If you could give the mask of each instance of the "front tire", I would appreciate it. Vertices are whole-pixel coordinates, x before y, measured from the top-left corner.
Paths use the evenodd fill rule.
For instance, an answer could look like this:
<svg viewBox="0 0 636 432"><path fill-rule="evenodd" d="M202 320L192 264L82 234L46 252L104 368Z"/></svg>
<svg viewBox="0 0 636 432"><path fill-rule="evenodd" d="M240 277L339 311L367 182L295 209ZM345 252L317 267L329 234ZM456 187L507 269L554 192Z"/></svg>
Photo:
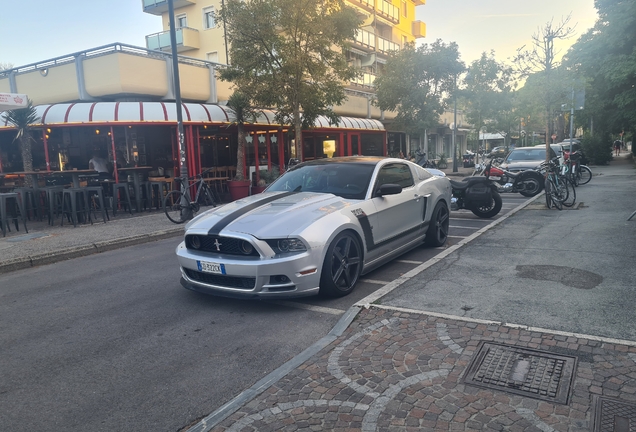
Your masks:
<svg viewBox="0 0 636 432"><path fill-rule="evenodd" d="M176 224L180 224L185 222L188 218L188 214L190 210L189 206L186 207L182 205L182 200L187 199L182 192L178 191L172 191L167 194L164 200L164 207L166 215L170 221Z"/></svg>
<svg viewBox="0 0 636 432"><path fill-rule="evenodd" d="M332 297L342 297L351 293L355 287L362 269L362 248L360 242L354 234L345 231L337 236L331 243L328 248L323 265L320 282L320 294Z"/></svg>
<svg viewBox="0 0 636 432"><path fill-rule="evenodd" d="M583 185L588 183L591 179L592 177L592 173L590 169L586 166L582 164L579 168L579 185Z"/></svg>
<svg viewBox="0 0 636 432"><path fill-rule="evenodd" d="M425 244L432 247L440 247L445 245L448 237L450 218L450 213L446 204L442 202L439 202L434 209L430 224L425 237Z"/></svg>
<svg viewBox="0 0 636 432"><path fill-rule="evenodd" d="M490 205L486 206L482 206L471 210L475 215L481 218L491 218L497 215L500 211L502 207L502 198L498 192L492 191L492 199Z"/></svg>

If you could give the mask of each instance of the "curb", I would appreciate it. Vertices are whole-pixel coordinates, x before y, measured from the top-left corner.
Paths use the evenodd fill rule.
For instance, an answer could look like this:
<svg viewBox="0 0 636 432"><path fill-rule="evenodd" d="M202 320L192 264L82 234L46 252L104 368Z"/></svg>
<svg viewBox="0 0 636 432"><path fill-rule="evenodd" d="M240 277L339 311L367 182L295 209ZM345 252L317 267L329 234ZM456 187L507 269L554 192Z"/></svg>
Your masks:
<svg viewBox="0 0 636 432"><path fill-rule="evenodd" d="M11 259L0 263L0 274L53 263L127 247L178 236L183 235L184 231L183 227L179 227L155 232L151 233L116 239L103 241L92 244L67 248L59 251Z"/></svg>

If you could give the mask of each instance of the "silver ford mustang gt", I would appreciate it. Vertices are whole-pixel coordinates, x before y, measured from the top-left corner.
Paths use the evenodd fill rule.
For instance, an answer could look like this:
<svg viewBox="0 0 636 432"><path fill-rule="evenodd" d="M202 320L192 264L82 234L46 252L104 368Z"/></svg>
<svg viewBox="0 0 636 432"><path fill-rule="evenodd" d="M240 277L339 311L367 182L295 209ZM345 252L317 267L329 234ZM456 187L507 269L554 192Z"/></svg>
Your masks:
<svg viewBox="0 0 636 432"><path fill-rule="evenodd" d="M401 159L374 157L344 157L319 159L296 165L281 176L262 193L202 213L187 224L184 241L176 249L181 271L181 284L188 289L223 296L251 298L301 297L320 293L330 296L345 296L353 290L360 276L425 242L431 246L444 246L448 236L451 187L448 178L433 175L418 165Z"/></svg>

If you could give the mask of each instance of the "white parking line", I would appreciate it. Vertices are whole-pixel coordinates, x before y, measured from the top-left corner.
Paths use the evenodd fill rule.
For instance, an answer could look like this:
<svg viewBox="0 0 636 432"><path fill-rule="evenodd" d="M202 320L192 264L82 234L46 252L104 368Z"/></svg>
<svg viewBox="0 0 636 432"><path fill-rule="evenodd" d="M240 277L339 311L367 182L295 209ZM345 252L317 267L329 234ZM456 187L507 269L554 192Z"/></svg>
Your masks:
<svg viewBox="0 0 636 432"><path fill-rule="evenodd" d="M341 315L346 311L341 309L330 308L308 304L299 303L290 301L267 301L267 303L290 307L295 308L309 310L316 312L325 313L335 315Z"/></svg>
<svg viewBox="0 0 636 432"><path fill-rule="evenodd" d="M418 265L424 263L421 261L403 260L394 260L394 262L404 263L409 264L413 264Z"/></svg>
<svg viewBox="0 0 636 432"><path fill-rule="evenodd" d="M360 282L369 283L375 284L384 285L388 284L390 282L384 281L375 280L365 279L360 279Z"/></svg>
<svg viewBox="0 0 636 432"><path fill-rule="evenodd" d="M483 227L473 227L463 226L453 225L449 225L449 228L453 228L464 229L478 230L482 228Z"/></svg>

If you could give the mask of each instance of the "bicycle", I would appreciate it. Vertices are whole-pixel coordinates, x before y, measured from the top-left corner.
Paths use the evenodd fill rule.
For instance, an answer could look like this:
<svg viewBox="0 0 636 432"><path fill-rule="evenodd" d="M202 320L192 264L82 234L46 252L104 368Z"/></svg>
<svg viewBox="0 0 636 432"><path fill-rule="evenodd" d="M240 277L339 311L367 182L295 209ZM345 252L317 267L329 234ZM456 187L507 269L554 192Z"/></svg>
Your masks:
<svg viewBox="0 0 636 432"><path fill-rule="evenodd" d="M168 193L164 199L164 207L166 215L170 221L176 224L180 224L185 222L190 219L200 210L200 206L211 206L216 207L216 204L213 192L204 180L203 175L210 171L212 167L195 176L188 178L188 183L193 180L197 180L187 186L187 187L181 182L180 190L174 190ZM190 189L194 187L196 191L194 200L191 199Z"/></svg>
<svg viewBox="0 0 636 432"><path fill-rule="evenodd" d="M562 210L563 206L572 206L576 200L576 195L574 187L571 181L566 177L560 174L559 168L556 157L555 159L542 163L541 165L545 170L545 182L544 186L545 190L546 205L550 210L553 206L559 210Z"/></svg>
<svg viewBox="0 0 636 432"><path fill-rule="evenodd" d="M592 173L590 169L585 165L581 164L582 154L578 151L574 151L568 160L572 168L572 175L574 182L575 186L583 185L588 183L592 177Z"/></svg>

